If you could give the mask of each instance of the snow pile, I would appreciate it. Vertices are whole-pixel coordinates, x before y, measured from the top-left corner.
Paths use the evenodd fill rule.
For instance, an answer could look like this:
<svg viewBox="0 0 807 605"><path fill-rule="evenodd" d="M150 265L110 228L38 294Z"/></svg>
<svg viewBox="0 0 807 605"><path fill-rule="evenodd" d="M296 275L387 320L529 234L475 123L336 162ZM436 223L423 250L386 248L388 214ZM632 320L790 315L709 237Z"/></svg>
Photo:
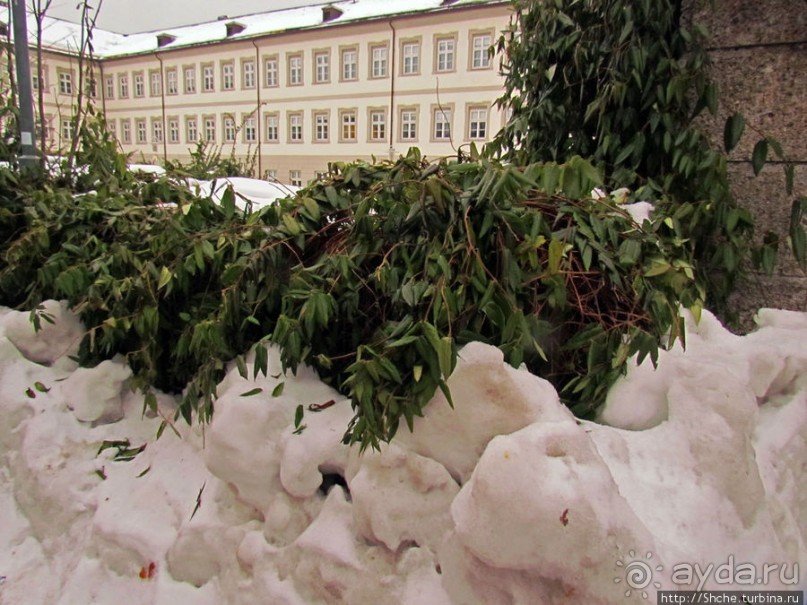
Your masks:
<svg viewBox="0 0 807 605"><path fill-rule="evenodd" d="M764 588L795 589L807 564L807 324L806 314L766 310L759 314L759 331L744 337L731 336L711 315L689 329L687 349L662 353L659 368L637 366L612 390L600 424L573 419L547 381L505 365L499 350L479 343L466 346L450 383L456 410L438 393L411 434L405 429L379 452L361 452L340 442L351 413L350 403L305 368L283 376L277 351L269 348L269 375L243 379L233 367L221 383L214 422L205 428L176 425L154 440L161 417L142 417L142 397L127 390L128 369L119 358L85 370L69 360L83 329L63 305L49 303L45 310L53 320L34 334L27 313L0 310L0 579L1 605L103 603L210 605L378 604L411 605L654 602L657 589L737 588L749 577L735 573L729 585L714 569L728 561L762 570L765 563L785 566L771 573ZM161 394L158 415L172 419L175 400ZM306 409L302 430L295 434L294 416L299 404ZM632 573L641 568L648 573L641 581ZM710 573L686 576L693 567Z"/></svg>

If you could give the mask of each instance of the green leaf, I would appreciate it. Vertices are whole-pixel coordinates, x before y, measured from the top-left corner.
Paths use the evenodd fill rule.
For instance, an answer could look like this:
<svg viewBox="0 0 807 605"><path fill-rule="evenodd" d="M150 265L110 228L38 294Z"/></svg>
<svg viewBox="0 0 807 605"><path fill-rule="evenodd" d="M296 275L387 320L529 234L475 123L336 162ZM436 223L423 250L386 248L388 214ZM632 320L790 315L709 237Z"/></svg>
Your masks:
<svg viewBox="0 0 807 605"><path fill-rule="evenodd" d="M235 200L235 194L232 185L227 185L221 199L221 205L226 219L229 220L233 218L236 209Z"/></svg>
<svg viewBox="0 0 807 605"><path fill-rule="evenodd" d="M240 394L241 397L250 397L258 394L262 392L263 392L263 388L257 387L245 392Z"/></svg>
<svg viewBox="0 0 807 605"><path fill-rule="evenodd" d="M294 423L295 429L300 429L302 421L304 417L304 406L301 404L297 406L295 413Z"/></svg>
<svg viewBox="0 0 807 605"><path fill-rule="evenodd" d="M735 113L728 118L725 124L724 131L724 147L726 152L729 152L734 149L742 136L745 126L745 119L741 114Z"/></svg>
<svg viewBox="0 0 807 605"><path fill-rule="evenodd" d="M761 139L755 144L752 155L752 165L755 176L759 175L767 159L768 151L768 143L766 139Z"/></svg>
<svg viewBox="0 0 807 605"><path fill-rule="evenodd" d="M38 391L44 393L48 393L51 389L47 387L41 382L38 381L34 383L34 388Z"/></svg>
<svg viewBox="0 0 807 605"><path fill-rule="evenodd" d="M285 384L285 382L279 382L274 388L272 392L272 397L280 397L282 394L284 390Z"/></svg>
<svg viewBox="0 0 807 605"><path fill-rule="evenodd" d="M551 239L549 246L549 253L548 257L549 271L550 275L556 275L559 271L565 248L565 245L563 241L556 239Z"/></svg>
<svg viewBox="0 0 807 605"><path fill-rule="evenodd" d="M172 279L173 275L171 271L167 266L163 266L160 273L158 284L158 290L160 290L166 286Z"/></svg>

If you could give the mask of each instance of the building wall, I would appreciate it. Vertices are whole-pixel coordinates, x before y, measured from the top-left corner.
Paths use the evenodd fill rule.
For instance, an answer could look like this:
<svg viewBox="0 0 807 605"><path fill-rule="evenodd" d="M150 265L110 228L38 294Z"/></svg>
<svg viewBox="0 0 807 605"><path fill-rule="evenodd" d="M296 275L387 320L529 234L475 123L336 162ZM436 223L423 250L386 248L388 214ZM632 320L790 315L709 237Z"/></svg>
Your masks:
<svg viewBox="0 0 807 605"><path fill-rule="evenodd" d="M738 202L750 210L755 219L758 239L767 231L775 231L784 240L787 234L791 205L794 197L807 195L807 39L807 6L803 0L765 0L761 2L746 0L717 0L713 9L689 10L696 20L706 25L711 34L709 42L713 73L721 92L721 110L713 126L715 145L722 145L722 125L729 114L738 111L747 119L746 133L738 146L728 157L732 191ZM773 307L807 311L807 276L798 266L790 252L782 250L775 275L769 276L751 273L748 280L738 289L734 302L745 328L752 327L751 317L759 307ZM781 143L784 153L795 165L795 186L792 196L786 193L783 165L771 161L758 176L754 176L750 161L753 145L763 136L772 136Z"/></svg>
<svg viewBox="0 0 807 605"><path fill-rule="evenodd" d="M507 4L388 19L268 36L253 40L225 42L135 56L105 59L101 66L106 117L122 145L138 161L161 163L163 159L187 159L196 142L214 134L213 142L224 154L243 158L254 154L257 175L272 174L285 183L298 179L304 183L325 171L330 161L396 157L416 145L429 158L456 155L458 149L468 150L471 143L484 144L503 124L502 112L492 105L504 88L496 60L480 54L480 49L495 41L510 20ZM450 136L436 137L437 113L449 117ZM453 47L453 65L438 64L438 48ZM386 53L386 70L374 73L374 53ZM343 71L350 52L355 52L355 76ZM205 90L205 68L213 71L213 90ZM266 73L271 61L277 61L276 82ZM232 89L224 87L225 69L232 69ZM235 127L235 140L225 136L229 119ZM135 78L142 78L142 96L136 92ZM300 65L300 83L293 80L293 69ZM125 80L126 95L121 97L121 80ZM209 119L215 126L215 134L205 125ZM194 85L187 84L186 71ZM296 137L298 120L301 131Z"/></svg>

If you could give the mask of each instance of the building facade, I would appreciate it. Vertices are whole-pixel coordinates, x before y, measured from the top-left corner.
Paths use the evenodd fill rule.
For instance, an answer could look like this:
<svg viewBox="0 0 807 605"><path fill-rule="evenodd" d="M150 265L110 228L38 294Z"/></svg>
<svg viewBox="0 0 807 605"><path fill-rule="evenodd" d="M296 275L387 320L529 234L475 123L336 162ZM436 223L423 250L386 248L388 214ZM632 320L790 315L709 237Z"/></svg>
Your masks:
<svg viewBox="0 0 807 605"><path fill-rule="evenodd" d="M472 0L345 0L329 4L248 16L156 32L125 36L107 32L95 32L94 70L85 91L93 96L97 110L105 115L110 130L133 161L160 164L167 160L187 160L200 140L238 158L252 160L255 175L301 185L327 170L328 162L394 158L416 145L428 159L452 156L474 144L482 147L504 123L504 115L493 103L503 93L503 80L491 48L509 23L510 10L508 1ZM78 91L77 33L69 33L72 24L47 20L41 77L35 76L34 87L44 87L51 145L57 150L72 137L72 113ZM36 60L32 54L32 69L36 75Z"/></svg>

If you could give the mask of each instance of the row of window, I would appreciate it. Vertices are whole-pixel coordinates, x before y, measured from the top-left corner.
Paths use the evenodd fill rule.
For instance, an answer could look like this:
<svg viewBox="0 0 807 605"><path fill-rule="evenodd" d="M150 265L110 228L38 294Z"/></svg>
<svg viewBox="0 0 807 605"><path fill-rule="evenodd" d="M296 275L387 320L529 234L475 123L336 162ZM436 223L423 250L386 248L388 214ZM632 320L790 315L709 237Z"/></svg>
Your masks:
<svg viewBox="0 0 807 605"><path fill-rule="evenodd" d="M233 114L225 114L218 119L215 115L199 116L168 117L165 126L167 130L167 143L182 143L180 129L184 125L184 142L193 144L201 139L212 142L217 141L220 120L222 143L233 143L239 140L244 143L258 143L258 124L255 114L242 114L239 121ZM351 108L337 110L336 133L332 133L331 111L327 110L315 110L310 112L311 128L310 140L314 143L330 143L332 139L341 143L358 143L359 110ZM160 118L152 118L149 123L146 118L109 120L109 127L123 144L164 143L164 121ZM284 136L287 143L301 143L305 141L303 111L286 111L284 124L285 132L281 134L281 113L264 113L262 140L268 143L279 143ZM487 105L468 104L466 108L464 139L486 141L488 134L489 111ZM451 141L455 113L453 104L432 107L430 137L432 141ZM397 139L403 142L418 142L420 108L416 106L399 108ZM388 140L388 108L369 108L367 112L367 142L383 142ZM120 133L115 125L120 122Z"/></svg>
<svg viewBox="0 0 807 605"><path fill-rule="evenodd" d="M236 89L236 60L220 60L217 70L214 62L165 68L165 91L166 95L191 94L199 92L231 91ZM129 73L105 76L105 95L107 99L136 97L146 97L147 88L150 97L162 96L163 78L159 69ZM454 72L457 68L457 34L435 37L433 68L434 73ZM472 70L491 69L490 47L492 42L492 32L471 34L468 68ZM386 78L389 74L389 42L370 43L367 48L368 58L367 77L371 79ZM401 57L400 76L419 75L421 71L421 38L403 39L400 46ZM338 51L339 70L338 77L339 82L357 81L359 77L359 45L341 46ZM331 49L312 50L312 80L316 85L332 82ZM304 52L290 52L285 55L285 77L287 86L301 86L305 84ZM262 86L267 87L281 86L281 57L277 53L262 57ZM240 59L240 89L254 89L258 84L258 71L255 58ZM60 71L60 92L69 95L72 91L72 82L62 85L62 78L72 80L72 73Z"/></svg>

